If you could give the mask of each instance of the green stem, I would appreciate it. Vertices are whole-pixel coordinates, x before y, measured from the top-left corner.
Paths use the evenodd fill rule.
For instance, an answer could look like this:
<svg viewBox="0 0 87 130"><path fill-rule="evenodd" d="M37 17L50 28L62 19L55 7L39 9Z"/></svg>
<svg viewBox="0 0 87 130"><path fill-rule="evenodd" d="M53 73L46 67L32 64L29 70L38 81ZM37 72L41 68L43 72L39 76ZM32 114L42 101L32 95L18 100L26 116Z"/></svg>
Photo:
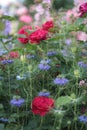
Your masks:
<svg viewBox="0 0 87 130"><path fill-rule="evenodd" d="M4 41L1 41L4 48L9 52L8 48L7 48L3 42Z"/></svg>
<svg viewBox="0 0 87 130"><path fill-rule="evenodd" d="M41 129L43 121L43 117L41 117L40 127L39 128Z"/></svg>
<svg viewBox="0 0 87 130"><path fill-rule="evenodd" d="M11 92L10 79L10 71L9 66L7 66L8 70L8 80L9 92L9 96L11 99Z"/></svg>

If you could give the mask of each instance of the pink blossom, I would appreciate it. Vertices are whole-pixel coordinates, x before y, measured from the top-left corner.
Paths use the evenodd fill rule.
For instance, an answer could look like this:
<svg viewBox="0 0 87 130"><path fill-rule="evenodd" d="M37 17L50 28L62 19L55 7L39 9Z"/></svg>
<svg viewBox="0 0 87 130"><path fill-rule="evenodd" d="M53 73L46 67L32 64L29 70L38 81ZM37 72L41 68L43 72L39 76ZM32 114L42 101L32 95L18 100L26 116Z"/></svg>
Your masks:
<svg viewBox="0 0 87 130"><path fill-rule="evenodd" d="M66 14L66 21L69 22L73 22L73 20L77 19L79 17L78 8L76 7L72 9L67 11Z"/></svg>
<svg viewBox="0 0 87 130"><path fill-rule="evenodd" d="M19 20L22 22L27 23L31 23L32 21L32 17L28 15L23 15L21 16L20 16Z"/></svg>
<svg viewBox="0 0 87 130"><path fill-rule="evenodd" d="M23 6L23 7L20 8L16 10L16 15L20 16L28 13L28 9L27 8Z"/></svg>
<svg viewBox="0 0 87 130"><path fill-rule="evenodd" d="M43 0L42 4L43 3L51 4L51 0Z"/></svg>
<svg viewBox="0 0 87 130"><path fill-rule="evenodd" d="M77 32L76 38L77 40L86 42L87 40L87 34L84 32L81 31Z"/></svg>

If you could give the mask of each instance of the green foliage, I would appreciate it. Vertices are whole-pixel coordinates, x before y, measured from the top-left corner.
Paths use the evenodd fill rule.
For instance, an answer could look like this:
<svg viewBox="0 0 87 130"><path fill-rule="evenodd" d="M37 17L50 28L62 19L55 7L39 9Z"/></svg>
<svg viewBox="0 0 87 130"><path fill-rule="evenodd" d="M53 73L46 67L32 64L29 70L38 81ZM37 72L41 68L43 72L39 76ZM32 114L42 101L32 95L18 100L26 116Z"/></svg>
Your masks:
<svg viewBox="0 0 87 130"><path fill-rule="evenodd" d="M71 103L71 98L68 96L63 96L59 97L56 101L56 106L57 108L63 106L61 105L66 105L70 103Z"/></svg>
<svg viewBox="0 0 87 130"><path fill-rule="evenodd" d="M16 20L16 18L11 16L6 15L2 15L0 18L1 21L2 19L11 21Z"/></svg>
<svg viewBox="0 0 87 130"><path fill-rule="evenodd" d="M61 8L66 8L64 9L68 8L72 8L73 6L73 0L54 0L53 7L58 10Z"/></svg>
<svg viewBox="0 0 87 130"><path fill-rule="evenodd" d="M4 130L4 124L0 124L0 130Z"/></svg>

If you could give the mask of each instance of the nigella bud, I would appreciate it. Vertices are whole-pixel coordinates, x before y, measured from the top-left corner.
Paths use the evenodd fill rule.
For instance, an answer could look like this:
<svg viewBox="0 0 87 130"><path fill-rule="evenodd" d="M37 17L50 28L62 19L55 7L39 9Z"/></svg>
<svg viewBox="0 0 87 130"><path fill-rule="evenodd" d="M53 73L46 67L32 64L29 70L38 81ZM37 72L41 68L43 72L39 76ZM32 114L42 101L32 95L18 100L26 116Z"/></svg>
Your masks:
<svg viewBox="0 0 87 130"><path fill-rule="evenodd" d="M21 55L20 58L20 59L23 63L25 60L25 55Z"/></svg>

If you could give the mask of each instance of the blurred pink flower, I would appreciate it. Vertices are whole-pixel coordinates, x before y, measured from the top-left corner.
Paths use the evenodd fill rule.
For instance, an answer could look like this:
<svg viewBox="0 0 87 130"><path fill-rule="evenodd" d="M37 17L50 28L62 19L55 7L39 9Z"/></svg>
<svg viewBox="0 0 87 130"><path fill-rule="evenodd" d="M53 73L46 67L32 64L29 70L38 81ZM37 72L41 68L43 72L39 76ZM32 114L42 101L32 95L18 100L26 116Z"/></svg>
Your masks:
<svg viewBox="0 0 87 130"><path fill-rule="evenodd" d="M39 21L40 19L40 14L38 13L37 12L34 16L35 21Z"/></svg>
<svg viewBox="0 0 87 130"><path fill-rule="evenodd" d="M79 86L84 86L86 84L84 80L82 80L79 82Z"/></svg>
<svg viewBox="0 0 87 130"><path fill-rule="evenodd" d="M40 3L37 7L36 5L35 11L40 14L43 14L45 10Z"/></svg>
<svg viewBox="0 0 87 130"><path fill-rule="evenodd" d="M28 15L23 15L19 17L19 20L22 22L27 23L31 23L32 21L32 17Z"/></svg>
<svg viewBox="0 0 87 130"><path fill-rule="evenodd" d="M71 22L71 18L73 15L72 10L68 10L66 13L66 20L67 22Z"/></svg>
<svg viewBox="0 0 87 130"><path fill-rule="evenodd" d="M72 21L79 17L78 8L76 7L72 9L67 11L66 14L66 21L69 22L74 22Z"/></svg>
<svg viewBox="0 0 87 130"><path fill-rule="evenodd" d="M51 0L43 0L42 4L43 3L51 4Z"/></svg>
<svg viewBox="0 0 87 130"><path fill-rule="evenodd" d="M23 6L24 7L20 7L20 8L16 10L16 15L20 16L28 13L28 9L27 8Z"/></svg>
<svg viewBox="0 0 87 130"><path fill-rule="evenodd" d="M1 16L4 12L1 8L0 10L0 14Z"/></svg>
<svg viewBox="0 0 87 130"><path fill-rule="evenodd" d="M86 42L87 40L87 34L84 32L81 31L77 32L76 38L77 40Z"/></svg>

